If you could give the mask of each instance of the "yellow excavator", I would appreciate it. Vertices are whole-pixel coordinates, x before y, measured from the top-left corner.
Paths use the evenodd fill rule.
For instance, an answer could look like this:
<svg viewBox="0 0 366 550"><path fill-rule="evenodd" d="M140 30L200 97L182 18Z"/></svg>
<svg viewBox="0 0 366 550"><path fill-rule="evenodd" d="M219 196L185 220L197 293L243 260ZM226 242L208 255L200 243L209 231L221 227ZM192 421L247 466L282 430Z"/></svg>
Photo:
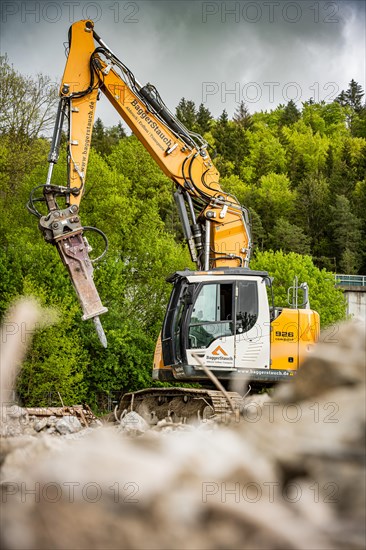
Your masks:
<svg viewBox="0 0 366 550"><path fill-rule="evenodd" d="M153 379L172 383L183 382L207 384L207 368L224 384L233 379L247 379L255 383L268 384L293 377L304 356L319 337L319 315L309 308L307 286L303 284L303 308L276 308L273 301L272 281L267 272L250 270L251 235L248 211L231 195L222 190L219 183L219 174L209 155L206 142L201 136L188 130L169 110L152 84L141 85L130 70L112 51L95 31L93 20L82 20L73 24L69 31L69 51L60 89L60 98L49 158L49 169L42 197L35 199L33 191L28 204L30 211L39 218L39 226L47 242L56 246L76 290L83 312L82 320L93 319L102 345L108 345L99 317L108 311L102 304L93 280L93 268L79 213L80 203L86 186L86 173L97 100L101 90L162 170L176 185L175 200L192 259L198 270L177 271L167 279L173 288L154 356ZM208 407L215 413L224 410L228 405L219 390L171 387L144 390L123 396L120 408L146 403L161 417L171 412L190 410L194 416ZM52 185L52 170L58 159L64 119L68 121L67 157L68 180L64 186ZM45 200L48 213L43 217L36 207L36 200ZM61 196L65 201L66 208L59 208L57 201Z"/></svg>

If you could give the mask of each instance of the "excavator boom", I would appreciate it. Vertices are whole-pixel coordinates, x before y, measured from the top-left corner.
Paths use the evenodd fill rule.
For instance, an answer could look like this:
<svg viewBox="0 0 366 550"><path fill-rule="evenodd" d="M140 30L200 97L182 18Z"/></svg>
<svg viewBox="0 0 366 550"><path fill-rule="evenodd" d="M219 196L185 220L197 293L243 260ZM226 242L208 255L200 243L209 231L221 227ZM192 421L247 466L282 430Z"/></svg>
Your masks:
<svg viewBox="0 0 366 550"><path fill-rule="evenodd" d="M219 185L219 174L213 164L207 151L207 144L202 137L187 130L165 105L155 87L150 84L143 86L136 80L133 74L112 52L94 30L93 21L80 21L72 25L70 32L70 49L60 89L61 102L68 102L71 123L69 133L70 169L68 186L81 192L70 196L70 204L79 204L84 186L98 91L103 93L167 176L175 182L178 190L177 202L181 215L186 210L188 221L184 221L184 228L194 260L199 268L218 267L222 265L248 266L250 250L250 236L247 212L234 197L224 192Z"/></svg>
<svg viewBox="0 0 366 550"><path fill-rule="evenodd" d="M207 151L207 144L201 136L188 131L166 106L153 85L140 85L128 67L118 59L94 30L94 23L88 19L73 23L69 31L69 52L60 88L60 101L49 159L50 165L46 184L43 190L49 213L45 216L40 216L40 227L48 241L56 245L78 295L84 314L83 319L94 318L100 340L106 343L98 316L108 310L102 305L93 281L93 269L89 257L78 212L80 203L85 189L85 180L98 95L101 90L128 125L163 171L177 186L175 198L192 259L200 270L223 266L248 266L251 246L248 213L235 198L222 190L218 182L219 174L213 164ZM57 188L51 184L53 166L58 160L61 135L64 119L68 119L68 180L65 188ZM59 209L55 199L62 194L66 201L66 209ZM30 203L30 210L37 214L37 210Z"/></svg>

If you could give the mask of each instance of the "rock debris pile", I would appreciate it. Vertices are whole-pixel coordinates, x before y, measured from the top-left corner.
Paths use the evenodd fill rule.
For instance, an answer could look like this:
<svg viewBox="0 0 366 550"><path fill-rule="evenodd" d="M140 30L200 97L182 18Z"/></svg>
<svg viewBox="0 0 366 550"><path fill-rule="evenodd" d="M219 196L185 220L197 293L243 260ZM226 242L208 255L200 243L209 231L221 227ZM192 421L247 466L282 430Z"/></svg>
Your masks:
<svg viewBox="0 0 366 550"><path fill-rule="evenodd" d="M2 439L1 469L2 515L2 547L12 549L200 549L362 550L365 546L365 355L365 331L363 325L355 322L337 327L337 341L319 343L292 383L279 386L270 399L248 399L240 421L233 420L228 426L210 423L178 430L152 429L141 423L138 436L130 437L122 425L83 430L84 437L69 436L56 438L46 433L39 436L6 437Z"/></svg>
<svg viewBox="0 0 366 550"><path fill-rule="evenodd" d="M24 408L17 405L2 405L2 420L0 423L0 434L2 437L44 434L61 435L74 434L85 428L100 426L102 423L94 416L89 407L85 408L82 406L51 408Z"/></svg>

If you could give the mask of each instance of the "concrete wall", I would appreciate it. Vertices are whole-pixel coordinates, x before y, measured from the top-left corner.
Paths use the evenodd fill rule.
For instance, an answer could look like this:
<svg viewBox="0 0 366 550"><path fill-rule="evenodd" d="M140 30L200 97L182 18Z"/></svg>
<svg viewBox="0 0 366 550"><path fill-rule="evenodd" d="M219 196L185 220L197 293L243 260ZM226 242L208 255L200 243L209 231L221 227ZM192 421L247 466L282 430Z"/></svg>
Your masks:
<svg viewBox="0 0 366 550"><path fill-rule="evenodd" d="M349 287L341 286L342 290L344 291L347 302L347 313L352 316L362 318L366 322L366 287Z"/></svg>

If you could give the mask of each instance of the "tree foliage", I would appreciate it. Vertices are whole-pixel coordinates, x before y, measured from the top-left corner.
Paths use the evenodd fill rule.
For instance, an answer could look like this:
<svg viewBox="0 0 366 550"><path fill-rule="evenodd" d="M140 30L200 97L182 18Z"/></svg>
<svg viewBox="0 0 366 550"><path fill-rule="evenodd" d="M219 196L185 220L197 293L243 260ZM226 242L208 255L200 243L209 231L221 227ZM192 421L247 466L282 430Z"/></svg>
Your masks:
<svg viewBox="0 0 366 550"><path fill-rule="evenodd" d="M250 129L253 123L251 115L244 101L241 101L238 106L235 112L232 120L245 129Z"/></svg>
<svg viewBox="0 0 366 550"><path fill-rule="evenodd" d="M35 78L22 75L9 64L7 56L0 56L0 134L6 134L15 140L20 141L33 139L52 128L55 115L55 109L58 102L56 85L49 77L39 73Z"/></svg>
<svg viewBox="0 0 366 550"><path fill-rule="evenodd" d="M341 106L346 107L347 118L350 129L353 136L366 138L366 104L363 98L365 94L362 86L353 79L352 78L347 90L343 90L339 95L336 100Z"/></svg>
<svg viewBox="0 0 366 550"><path fill-rule="evenodd" d="M362 99L364 95L364 90L363 92L362 86L353 79L352 79L347 90L343 90L339 95L336 100L338 102L343 106L350 106L356 113L361 111L362 107L363 107L362 103Z"/></svg>
<svg viewBox="0 0 366 550"><path fill-rule="evenodd" d="M29 404L48 404L50 394L57 398L58 391L66 404L70 404L84 400L96 406L100 403L100 394L140 388L151 384L151 360L171 287L165 281L166 275L191 264L186 247L176 241L174 234L168 230L161 216L159 199L153 193L154 177L163 194L166 187L170 190L170 184L134 136L122 140L106 161L92 149L88 169L88 189L83 200L82 220L84 225L96 225L108 235L110 248L107 256L95 270L95 280L103 302L110 310L102 319L109 345L107 351L100 348L92 324L80 322L81 312L71 284L54 248L42 242L36 224L26 211L25 206L28 194L36 182L45 181L47 166L38 164L23 177L22 186L16 201L8 201L1 221L3 233L0 261L0 302L2 313L15 296L25 294L35 295L45 304L53 306L59 313L59 322L54 326L38 332L19 380L18 391L23 401ZM64 153L54 170L54 184L63 184L65 158ZM134 178L138 178L138 167L143 168L146 180L140 179L140 186L133 185ZM127 171L128 157L133 162ZM121 166L126 168L126 175L122 175Z"/></svg>
<svg viewBox="0 0 366 550"><path fill-rule="evenodd" d="M107 156L111 153L114 146L118 144L120 140L126 137L126 133L121 122L116 125L109 128L105 128L103 123L101 119L98 117L94 124L92 136L92 147L102 155Z"/></svg>
<svg viewBox="0 0 366 550"><path fill-rule="evenodd" d="M363 242L361 228L361 220L352 212L350 202L344 195L338 195L335 201L335 205L331 207L331 218L330 225L333 230L334 242L334 253L338 259L340 268L343 273L356 274L362 262L362 257L364 253L362 246Z"/></svg>
<svg viewBox="0 0 366 550"><path fill-rule="evenodd" d="M293 100L290 100L284 109L281 115L280 122L281 125L285 126L289 126L293 124L298 121L301 117L301 114Z"/></svg>
<svg viewBox="0 0 366 550"><path fill-rule="evenodd" d="M176 109L176 116L189 130L193 131L196 123L197 117L197 113L195 104L193 101L182 98L178 105Z"/></svg>
<svg viewBox="0 0 366 550"><path fill-rule="evenodd" d="M1 60L0 133L0 314L20 294L34 294L45 305L54 307L60 315L57 324L37 332L18 385L21 398L28 404L48 404L50 395L60 393L65 403L70 404L84 400L98 408L101 394L138 389L151 385L151 366L155 342L161 326L170 290L164 278L172 272L191 265L172 198L173 184L160 170L134 135L127 137L121 124L107 129L99 118L95 124L81 217L84 225L97 226L108 235L111 250L95 269L96 284L109 313L102 318L109 344L108 350L100 349L92 324L80 322L81 312L70 282L55 249L42 241L36 224L24 207L31 189L46 181L48 142L43 136L53 115L54 98L49 79L41 75L34 79L21 76L3 56ZM202 133L218 155L214 161L221 173L221 187L236 196L250 211L255 253L250 267L267 270L275 279L277 304L286 305L286 293L295 276L309 283L311 306L320 312L323 327L344 317L344 300L341 292L335 289L333 276L328 270L366 273L365 239L366 233L366 144L365 113L361 86L353 81L341 97L329 104L309 102L300 107L290 102L271 111L249 114L244 103L239 104L232 121L225 110L217 120L203 104L196 108L194 102L183 98L177 107L177 116L191 131ZM66 180L66 157L64 151L54 171L54 184L64 185ZM91 243L96 253L100 244L91 235Z"/></svg>
<svg viewBox="0 0 366 550"><path fill-rule="evenodd" d="M203 136L205 134L210 131L212 123L213 118L208 108L207 109L202 102L199 106L196 117L194 127L193 127L196 132Z"/></svg>
<svg viewBox="0 0 366 550"><path fill-rule="evenodd" d="M268 271L269 275L274 278L274 284L275 305L282 307L289 307L287 300L287 290L293 283L296 275L300 284L302 282L307 282L309 287L309 294L310 306L319 313L322 327L325 327L344 319L345 311L345 301L342 290L335 288L334 282L334 277L324 269L321 270L315 266L310 256L305 256L291 252L292 253L286 254L282 251L266 251L262 252L258 251L255 257L252 261L251 267L255 269Z"/></svg>

